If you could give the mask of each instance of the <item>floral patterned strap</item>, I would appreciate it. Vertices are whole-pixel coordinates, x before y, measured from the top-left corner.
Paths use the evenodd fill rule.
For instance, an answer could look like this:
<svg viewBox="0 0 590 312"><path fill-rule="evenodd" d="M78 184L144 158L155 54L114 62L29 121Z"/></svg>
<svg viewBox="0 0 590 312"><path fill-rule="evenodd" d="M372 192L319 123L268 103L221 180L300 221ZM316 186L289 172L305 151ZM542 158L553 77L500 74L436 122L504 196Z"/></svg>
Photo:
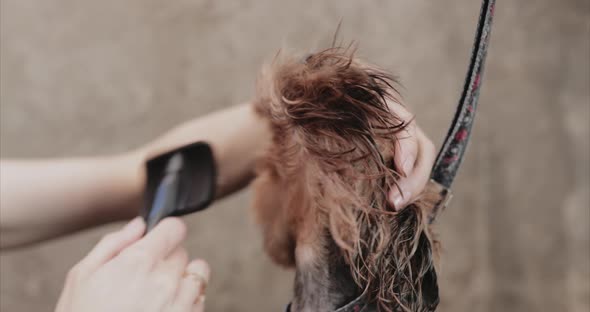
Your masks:
<svg viewBox="0 0 590 312"><path fill-rule="evenodd" d="M431 176L431 184L435 184L440 190L439 195L441 198L437 207L434 207L433 212L430 217L430 222L433 222L436 216L449 201L450 197L450 189L462 160L470 136L478 100L479 92L481 86L484 67L490 36L495 3L495 0L483 0L472 52L470 63L461 97L452 123L441 149L434 164Z"/></svg>
<svg viewBox="0 0 590 312"><path fill-rule="evenodd" d="M475 113L484 66L490 35L495 0L484 0L482 6L470 62L462 94L453 121L440 151L434 165L431 177L435 181L449 189L459 167L469 139Z"/></svg>

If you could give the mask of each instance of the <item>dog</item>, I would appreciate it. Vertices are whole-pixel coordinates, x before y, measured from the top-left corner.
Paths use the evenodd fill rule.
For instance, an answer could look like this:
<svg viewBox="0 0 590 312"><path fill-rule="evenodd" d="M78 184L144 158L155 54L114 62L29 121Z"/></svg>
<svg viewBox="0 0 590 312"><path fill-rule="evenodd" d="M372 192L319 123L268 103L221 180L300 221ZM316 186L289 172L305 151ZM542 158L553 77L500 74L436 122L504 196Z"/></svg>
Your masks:
<svg viewBox="0 0 590 312"><path fill-rule="evenodd" d="M331 47L300 59L279 53L270 64L264 66L258 78L253 106L272 131L272 143L259 158L256 171L253 206L257 222L262 229L265 252L279 265L295 269L294 297L290 307L290 311L334 311L361 297L364 306L362 311L435 311L439 301L435 263L439 244L427 220L428 211L434 204L426 191L419 200L396 212L387 200L388 189L395 186L401 172L393 162L398 132L404 131L406 123L387 108L389 101L401 102L397 90L399 83L392 75L355 57L353 48Z"/></svg>

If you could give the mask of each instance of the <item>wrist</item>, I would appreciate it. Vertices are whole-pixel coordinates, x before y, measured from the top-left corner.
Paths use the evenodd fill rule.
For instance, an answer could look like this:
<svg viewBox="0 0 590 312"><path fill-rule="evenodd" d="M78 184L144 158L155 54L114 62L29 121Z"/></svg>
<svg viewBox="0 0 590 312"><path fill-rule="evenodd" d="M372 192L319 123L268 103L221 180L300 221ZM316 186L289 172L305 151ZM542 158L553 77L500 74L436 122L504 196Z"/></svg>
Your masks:
<svg viewBox="0 0 590 312"><path fill-rule="evenodd" d="M260 157L269 145L271 140L271 133L268 123L257 115L252 105L249 103L231 108L226 114L227 122L224 126L229 127L226 137L210 141L214 154L217 170L217 190L216 197L221 198L243 188L249 184L255 176L255 171L256 163Z"/></svg>
<svg viewBox="0 0 590 312"><path fill-rule="evenodd" d="M111 157L109 160L110 166L109 170L114 172L116 184L119 189L118 193L121 194L120 204L112 206L117 210L112 213L117 221L130 219L138 215L140 211L143 200L143 195L147 178L145 170L145 163L147 156L144 149L138 149L133 151Z"/></svg>

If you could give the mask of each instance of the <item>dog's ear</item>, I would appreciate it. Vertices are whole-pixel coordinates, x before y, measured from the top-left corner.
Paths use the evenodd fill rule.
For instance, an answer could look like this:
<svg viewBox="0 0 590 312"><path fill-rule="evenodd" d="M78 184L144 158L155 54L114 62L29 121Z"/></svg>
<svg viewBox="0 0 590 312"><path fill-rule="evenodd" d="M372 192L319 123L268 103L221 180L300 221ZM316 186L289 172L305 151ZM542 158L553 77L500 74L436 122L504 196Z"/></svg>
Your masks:
<svg viewBox="0 0 590 312"><path fill-rule="evenodd" d="M285 186L277 175L270 164L262 165L262 160L257 169L258 175L252 186L254 190L253 203L254 212L257 222L261 227L263 232L264 244L265 250L274 262L285 267L293 267L295 264L295 239L289 225L289 221L288 212L285 207Z"/></svg>

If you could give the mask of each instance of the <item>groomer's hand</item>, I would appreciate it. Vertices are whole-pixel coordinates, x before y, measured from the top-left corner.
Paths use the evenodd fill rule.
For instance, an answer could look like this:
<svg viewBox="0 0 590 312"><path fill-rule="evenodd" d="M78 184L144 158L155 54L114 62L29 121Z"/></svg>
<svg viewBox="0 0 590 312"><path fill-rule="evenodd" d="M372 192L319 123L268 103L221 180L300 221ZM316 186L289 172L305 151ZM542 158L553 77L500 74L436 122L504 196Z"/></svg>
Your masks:
<svg viewBox="0 0 590 312"><path fill-rule="evenodd" d="M67 277L65 286L56 308L56 312L102 312L106 311L147 312L155 311L178 312L202 312L204 308L204 290L209 278L209 267L204 261L198 260L188 263L187 251L180 246L186 235L186 227L183 222L176 218L168 218L159 223L152 231L142 238L146 226L141 218L137 218L126 225L123 229L105 236L86 257L73 267Z"/></svg>
<svg viewBox="0 0 590 312"><path fill-rule="evenodd" d="M403 175L398 182L399 188L393 187L390 191L389 198L396 210L401 209L416 199L424 189L430 177L431 171L436 155L436 151L433 143L417 125L413 115L401 104L392 101L388 103L391 110L408 124L405 130L401 131L397 134L398 142L395 151L395 160L396 167L401 169Z"/></svg>

